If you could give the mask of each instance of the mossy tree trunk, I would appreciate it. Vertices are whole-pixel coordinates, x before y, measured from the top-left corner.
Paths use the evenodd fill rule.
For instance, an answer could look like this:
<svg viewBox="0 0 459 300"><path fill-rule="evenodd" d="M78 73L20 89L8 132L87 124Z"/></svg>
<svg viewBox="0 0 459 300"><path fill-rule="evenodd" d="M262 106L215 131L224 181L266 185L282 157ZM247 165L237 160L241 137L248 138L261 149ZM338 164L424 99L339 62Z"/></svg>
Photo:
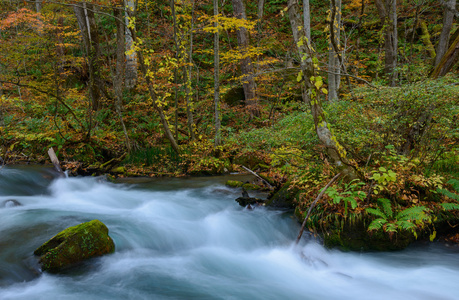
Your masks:
<svg viewBox="0 0 459 300"><path fill-rule="evenodd" d="M443 21L443 25L438 44L434 64L435 67L439 65L448 48L448 44L450 36L450 33L452 26L454 18L454 14L452 10L456 7L456 0L450 0L445 3L446 6L444 10Z"/></svg>
<svg viewBox="0 0 459 300"><path fill-rule="evenodd" d="M431 75L432 78L435 78L446 75L457 62L459 57L459 29L457 29L455 34L455 38L452 43L448 50L442 58L439 63L432 72Z"/></svg>
<svg viewBox="0 0 459 300"><path fill-rule="evenodd" d="M297 46L298 53L300 57L300 67L304 80L305 90L308 96L316 132L321 143L326 147L328 155L334 164L346 178L346 180L358 178L359 174L355 168L351 166L346 156L346 151L338 141L336 137L330 129L330 125L327 121L326 116L322 108L321 102L318 96L322 90L322 79L318 74L317 70L318 66L318 61L310 42L305 36L299 6L297 0L288 0L288 11L291 27L293 34L294 41Z"/></svg>

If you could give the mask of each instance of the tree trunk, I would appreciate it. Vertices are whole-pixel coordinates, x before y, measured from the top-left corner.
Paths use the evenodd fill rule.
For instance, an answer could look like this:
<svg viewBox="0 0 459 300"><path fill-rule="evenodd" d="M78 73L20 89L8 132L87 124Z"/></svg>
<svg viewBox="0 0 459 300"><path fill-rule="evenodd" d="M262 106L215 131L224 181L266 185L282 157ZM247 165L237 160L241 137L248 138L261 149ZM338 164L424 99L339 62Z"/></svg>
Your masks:
<svg viewBox="0 0 459 300"><path fill-rule="evenodd" d="M98 32L95 20L94 12L94 8L92 4L84 2L80 2L74 6L74 10L78 23L88 61L89 75L89 92L92 104L92 110L98 110L100 107L100 88L98 84L100 82L98 74L99 74L99 66L100 52Z"/></svg>
<svg viewBox="0 0 459 300"><path fill-rule="evenodd" d="M214 143L216 147L221 144L221 122L219 113L220 111L219 94L220 90L219 85L219 40L218 17L218 0L213 0L213 11L215 20L214 25L216 29L214 36L214 99L215 121L215 139Z"/></svg>
<svg viewBox="0 0 459 300"><path fill-rule="evenodd" d="M375 0L378 11L380 18L386 29L385 36L385 67L384 71L386 75L389 80L389 86L395 86L396 84L397 74L396 70L397 64L397 52L398 46L397 23L396 0Z"/></svg>
<svg viewBox="0 0 459 300"><path fill-rule="evenodd" d="M192 89L191 85L192 73L193 62L192 58L193 48L193 41L194 19L194 15L195 1L193 0L191 16L190 40L188 59L189 59L189 64L188 68L184 65L185 85L186 100L187 122L188 129L190 136L191 140L195 140L195 127L193 114L192 101Z"/></svg>
<svg viewBox="0 0 459 300"><path fill-rule="evenodd" d="M311 46L310 42L305 37L304 30L298 30L303 26L298 4L296 0L288 0L288 12L294 39L300 58L300 67L303 75L306 92L309 96L310 105L316 132L320 142L324 145L333 164L346 176L346 180L351 180L357 178L359 174L350 164L346 157L346 151L338 141L330 129L324 112L322 108L318 94L321 90L321 84L322 78L317 73L317 66L314 62L316 59L314 51Z"/></svg>
<svg viewBox="0 0 459 300"><path fill-rule="evenodd" d="M121 6L114 9L114 16L118 19L115 19L116 24L117 28L116 43L117 46L116 51L116 69L114 79L113 81L115 94L115 108L119 118L120 122L122 128L124 133L126 146L129 152L131 151L131 146L130 141L125 124L123 118L122 114L123 96L123 83L125 60L125 23L123 20L123 11L124 13L123 5L123 1L121 0Z"/></svg>
<svg viewBox="0 0 459 300"><path fill-rule="evenodd" d="M448 9L448 7L454 9L456 5L456 0L450 0L446 2L447 7L445 7L444 11L443 22L443 26L436 51L436 55L434 63L435 68L438 65L445 54L448 48L448 44L453 21L454 19L454 14L452 10Z"/></svg>
<svg viewBox="0 0 459 300"><path fill-rule="evenodd" d="M340 86L340 82L341 76L340 77L341 68L340 61L338 57L340 49L340 38L341 16L341 0L330 1L331 16L334 19L330 19L330 24L329 28L330 32L329 56L328 71L329 69L328 78L328 97L329 101L338 101L338 91Z"/></svg>
<svg viewBox="0 0 459 300"><path fill-rule="evenodd" d="M434 60L436 56L435 48L434 47L431 41L426 22L422 20L421 22L420 20L420 25L422 33L421 39L425 46L427 51L429 54L432 60Z"/></svg>
<svg viewBox="0 0 459 300"><path fill-rule="evenodd" d="M310 5L309 0L303 0L303 10L304 26L305 34L309 41L311 41L311 36L310 17Z"/></svg>
<svg viewBox="0 0 459 300"><path fill-rule="evenodd" d="M126 88L131 89L136 86L137 78L137 55L135 51L131 51L133 44L133 38L129 29L128 28L129 22L128 13L126 13L126 25L125 44L125 48L128 53L126 56L125 80ZM136 10L135 4L133 0L125 0L125 7L129 10L133 12Z"/></svg>
<svg viewBox="0 0 459 300"><path fill-rule="evenodd" d="M446 75L450 70L457 62L459 57L459 29L457 29L455 34L455 38L448 50L445 54L440 61L440 62L432 72L431 77L433 78L437 78L437 77Z"/></svg>
<svg viewBox="0 0 459 300"><path fill-rule="evenodd" d="M243 86L245 98L245 103L249 110L251 117L255 116L259 116L259 112L258 105L255 92L255 82L253 78L253 67L252 60L247 54L247 49L249 44L248 37L247 29L244 27L239 27L237 31L237 37L239 49L240 53L243 58L241 61L241 67ZM233 7L234 17L245 20L247 19L246 14L245 6L243 0L232 0Z"/></svg>
<svg viewBox="0 0 459 300"><path fill-rule="evenodd" d="M257 16L260 21L260 23L262 19L264 14L264 8L265 0L258 0L257 12Z"/></svg>
<svg viewBox="0 0 459 300"><path fill-rule="evenodd" d="M43 0L36 0L35 3L36 7L36 11L37 13L41 12Z"/></svg>

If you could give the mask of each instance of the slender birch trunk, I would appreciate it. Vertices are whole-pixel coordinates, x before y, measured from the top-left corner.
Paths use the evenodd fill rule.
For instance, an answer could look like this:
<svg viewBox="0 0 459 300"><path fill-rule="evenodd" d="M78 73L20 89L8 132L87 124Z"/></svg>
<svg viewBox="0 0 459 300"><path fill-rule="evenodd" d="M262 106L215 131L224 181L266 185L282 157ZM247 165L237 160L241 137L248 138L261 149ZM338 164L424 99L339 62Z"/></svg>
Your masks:
<svg viewBox="0 0 459 300"><path fill-rule="evenodd" d="M221 144L221 130L220 109L220 105L219 100L220 96L219 79L219 40L218 17L218 0L213 0L213 12L216 19L214 23L215 30L214 37L214 99L215 121L215 139L214 143L216 147Z"/></svg>
<svg viewBox="0 0 459 300"><path fill-rule="evenodd" d="M126 13L125 18L126 25L125 42L125 48L127 52L126 58L125 79L126 88L131 89L136 86L137 78L137 66L138 64L137 59L137 55L135 51L131 51L133 44L133 38L129 29L128 30L129 20L128 13ZM125 3L126 9L134 12L136 9L134 0L126 0Z"/></svg>
<svg viewBox="0 0 459 300"><path fill-rule="evenodd" d="M329 57L328 68L329 71L328 76L328 95L330 101L338 101L338 93L340 85L341 75L340 77L341 70L341 66L339 58L340 45L341 9L341 0L330 1L330 24L329 28L330 32Z"/></svg>
<svg viewBox="0 0 459 300"><path fill-rule="evenodd" d="M328 155L335 166L349 179L357 178L359 174L350 164L346 156L346 152L342 145L337 141L336 137L330 129L318 95L321 88L321 78L318 74L317 67L313 61L317 61L315 53L311 46L310 42L305 36L304 30L299 30L303 27L302 20L297 0L288 0L288 11L291 27L293 33L294 41L297 46L298 53L301 59L300 66L304 80L305 90L309 97L310 105L316 132L319 139L323 146L325 146Z"/></svg>

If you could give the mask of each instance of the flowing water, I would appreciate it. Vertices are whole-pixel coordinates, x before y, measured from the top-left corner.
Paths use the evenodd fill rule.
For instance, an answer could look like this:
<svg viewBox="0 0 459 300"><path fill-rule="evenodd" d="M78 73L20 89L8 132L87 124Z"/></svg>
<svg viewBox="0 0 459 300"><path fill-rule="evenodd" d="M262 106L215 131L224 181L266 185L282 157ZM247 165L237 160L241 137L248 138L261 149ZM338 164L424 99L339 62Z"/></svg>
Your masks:
<svg viewBox="0 0 459 300"><path fill-rule="evenodd" d="M385 253L348 253L323 248L318 240L306 236L297 247L293 243L300 227L290 213L260 208L249 210L240 207L234 200L241 192L224 187L225 177L182 179L130 180L115 184L106 182L103 178L76 178L56 179L50 170L39 168L16 168L6 167L0 170L0 299L74 299L78 300L97 299L402 299L459 299L459 250L438 244L417 246L404 251ZM97 218L106 224L116 245L116 253L93 260L89 263L60 274L38 274L32 252L39 246L62 229Z"/></svg>

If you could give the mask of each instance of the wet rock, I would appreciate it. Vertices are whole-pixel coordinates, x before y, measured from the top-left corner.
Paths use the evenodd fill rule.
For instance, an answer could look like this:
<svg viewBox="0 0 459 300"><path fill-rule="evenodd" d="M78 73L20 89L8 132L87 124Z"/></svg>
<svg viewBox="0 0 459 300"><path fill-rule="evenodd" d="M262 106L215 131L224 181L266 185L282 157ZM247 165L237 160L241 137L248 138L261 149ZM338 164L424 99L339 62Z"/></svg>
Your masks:
<svg viewBox="0 0 459 300"><path fill-rule="evenodd" d="M114 242L108 234L108 227L97 219L92 221L80 224L66 229L62 231L34 251L35 256L40 256L39 262L41 266L42 271L58 272L78 264L88 259L100 256L114 252L115 248Z"/></svg>
<svg viewBox="0 0 459 300"><path fill-rule="evenodd" d="M19 206L23 206L22 205L19 201L12 199L8 199L10 200L6 200L2 203L2 207L3 206L7 208Z"/></svg>
<svg viewBox="0 0 459 300"><path fill-rule="evenodd" d="M241 181L232 180L228 180L225 184L226 186L233 187L241 187L245 184Z"/></svg>
<svg viewBox="0 0 459 300"><path fill-rule="evenodd" d="M235 201L239 203L241 206L245 207L248 205L256 205L254 206L260 205L264 205L264 204L266 200L261 199L253 197L240 197L235 200Z"/></svg>
<svg viewBox="0 0 459 300"><path fill-rule="evenodd" d="M291 209L295 208L295 207L300 190L296 187L292 187L290 183L286 182L283 187L273 193L268 199L266 205L271 207L283 209Z"/></svg>

